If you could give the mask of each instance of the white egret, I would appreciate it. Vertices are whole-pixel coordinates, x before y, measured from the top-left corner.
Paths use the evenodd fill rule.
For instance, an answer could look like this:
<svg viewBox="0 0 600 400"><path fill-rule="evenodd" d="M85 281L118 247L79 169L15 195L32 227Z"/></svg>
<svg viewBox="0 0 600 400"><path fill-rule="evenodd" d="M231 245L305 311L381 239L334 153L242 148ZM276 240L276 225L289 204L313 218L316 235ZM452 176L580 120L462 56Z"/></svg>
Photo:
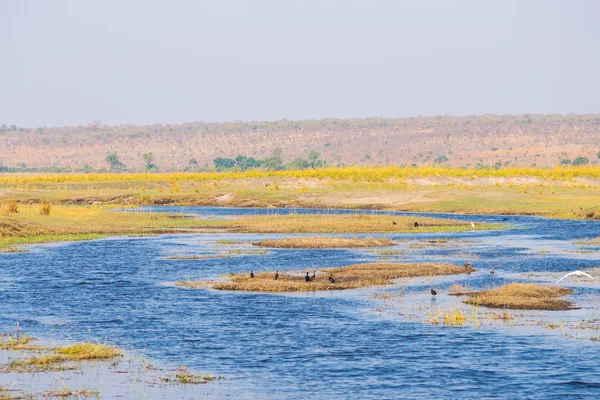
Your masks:
<svg viewBox="0 0 600 400"><path fill-rule="evenodd" d="M475 228L475 225L472 221L471 224L472 228Z"/></svg>
<svg viewBox="0 0 600 400"><path fill-rule="evenodd" d="M586 273L579 270L577 270L567 274L560 279L555 283L557 283L568 277L572 275L574 275L578 277L586 276L587 277L594 281L598 281L590 275Z"/></svg>

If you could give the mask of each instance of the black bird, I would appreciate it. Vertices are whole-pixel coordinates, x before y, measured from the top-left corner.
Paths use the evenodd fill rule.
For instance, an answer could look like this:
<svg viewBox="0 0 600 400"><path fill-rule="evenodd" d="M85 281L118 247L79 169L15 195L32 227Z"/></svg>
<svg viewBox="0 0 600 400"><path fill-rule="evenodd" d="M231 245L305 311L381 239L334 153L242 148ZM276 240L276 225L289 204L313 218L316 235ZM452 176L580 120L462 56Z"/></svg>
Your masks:
<svg viewBox="0 0 600 400"><path fill-rule="evenodd" d="M492 267L492 271L491 269L490 273L492 275L496 274L495 273L494 269Z"/></svg>
<svg viewBox="0 0 600 400"><path fill-rule="evenodd" d="M430 290L431 295L435 296L437 295L437 291L435 291L432 287Z"/></svg>
<svg viewBox="0 0 600 400"><path fill-rule="evenodd" d="M278 280L279 276L278 272L280 271L278 270L277 269L275 276L274 275L274 280Z"/></svg>
<svg viewBox="0 0 600 400"><path fill-rule="evenodd" d="M328 278L331 283L335 283L335 279L333 277L331 273L329 277L330 278Z"/></svg>
<svg viewBox="0 0 600 400"><path fill-rule="evenodd" d="M310 275L309 277L309 272L306 272L305 281L308 282L311 280Z"/></svg>
<svg viewBox="0 0 600 400"><path fill-rule="evenodd" d="M255 276L253 272L253 270L251 270L250 273L250 278L255 278Z"/></svg>
<svg viewBox="0 0 600 400"><path fill-rule="evenodd" d="M414 227L419 227L419 223L418 222L414 222Z"/></svg>
<svg viewBox="0 0 600 400"><path fill-rule="evenodd" d="M316 276L316 271L313 271L313 274L310 278L311 281L315 280Z"/></svg>
<svg viewBox="0 0 600 400"><path fill-rule="evenodd" d="M393 225L397 225L397 222L396 221L392 221Z"/></svg>

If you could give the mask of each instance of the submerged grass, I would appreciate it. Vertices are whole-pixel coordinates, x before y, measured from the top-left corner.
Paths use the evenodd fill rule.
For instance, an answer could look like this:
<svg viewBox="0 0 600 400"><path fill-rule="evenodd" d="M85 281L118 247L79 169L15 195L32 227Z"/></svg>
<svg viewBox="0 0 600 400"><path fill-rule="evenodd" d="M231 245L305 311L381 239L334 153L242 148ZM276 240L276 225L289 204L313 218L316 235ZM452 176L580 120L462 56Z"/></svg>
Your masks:
<svg viewBox="0 0 600 400"><path fill-rule="evenodd" d="M40 370L64 369L61 364L68 362L90 360L106 360L115 358L123 355L123 351L119 348L105 344L88 342L81 342L66 346L61 346L53 348L51 354L18 360L13 360L9 365L10 370L26 372Z"/></svg>
<svg viewBox="0 0 600 400"><path fill-rule="evenodd" d="M256 246L274 248L316 248L320 249L327 248L350 248L373 247L380 247L391 246L394 244L389 238L345 238L322 237L304 237L300 238L290 238L275 240L264 240L251 243Z"/></svg>
<svg viewBox="0 0 600 400"><path fill-rule="evenodd" d="M50 349L50 347L40 345L33 343L34 339L33 337L26 335L19 337L18 338L12 335L3 335L0 339L0 350L9 350L14 351L21 350L34 351L38 351Z"/></svg>
<svg viewBox="0 0 600 400"><path fill-rule="evenodd" d="M211 381L223 379L223 377L219 376L204 375L200 375L186 367L185 365L182 365L174 372L172 376L166 377L161 378L161 381L168 383L191 384L203 384L207 383Z"/></svg>
<svg viewBox="0 0 600 400"><path fill-rule="evenodd" d="M498 288L481 291L471 294L472 298L464 301L465 303L485 307L511 309L536 310L569 310L575 308L571 302L555 298L570 295L574 291L568 288L551 286L542 286L533 284L511 283Z"/></svg>
<svg viewBox="0 0 600 400"><path fill-rule="evenodd" d="M333 290L342 290L387 285L393 283L394 279L409 277L447 275L459 274L474 271L474 269L449 264L431 263L372 263L354 265L338 268L330 268L319 270L313 279L307 282L305 273L278 273L278 280L274 280L275 272L263 272L255 274L255 278L251 278L249 274L231 274L225 281L177 281L176 285L191 288L211 288L219 290L251 291L262 292L287 292ZM330 274L334 282L329 281Z"/></svg>

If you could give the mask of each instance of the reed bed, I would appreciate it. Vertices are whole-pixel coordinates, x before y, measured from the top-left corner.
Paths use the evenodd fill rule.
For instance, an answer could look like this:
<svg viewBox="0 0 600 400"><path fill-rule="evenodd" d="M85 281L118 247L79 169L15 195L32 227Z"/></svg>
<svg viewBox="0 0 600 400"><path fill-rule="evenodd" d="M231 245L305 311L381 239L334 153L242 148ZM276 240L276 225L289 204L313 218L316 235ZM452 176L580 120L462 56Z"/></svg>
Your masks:
<svg viewBox="0 0 600 400"><path fill-rule="evenodd" d="M471 294L472 298L464 301L465 303L484 307L510 309L533 310L550 310L554 311L575 309L574 305L569 301L557 299L557 298L571 294L573 290L568 288L551 286L544 286L533 284L511 283L498 288L476 292Z"/></svg>
<svg viewBox="0 0 600 400"><path fill-rule="evenodd" d="M273 248L314 248L318 249L335 248L355 248L391 246L395 244L388 238L345 238L323 237L303 237L299 238L290 238L275 240L264 240L251 243L255 246Z"/></svg>
<svg viewBox="0 0 600 400"><path fill-rule="evenodd" d="M393 280L401 278L425 276L451 275L472 272L476 269L448 264L434 263L371 263L354 265L338 268L329 268L316 271L314 280L306 281L306 272L291 272L279 273L278 281L274 279L275 272L263 272L255 274L255 278L251 278L249 273L229 275L226 280L216 281L178 281L175 285L191 288L210 288L218 290L250 291L255 292L288 292L334 290L343 290L388 285L394 283ZM335 279L333 283L329 281L330 274Z"/></svg>

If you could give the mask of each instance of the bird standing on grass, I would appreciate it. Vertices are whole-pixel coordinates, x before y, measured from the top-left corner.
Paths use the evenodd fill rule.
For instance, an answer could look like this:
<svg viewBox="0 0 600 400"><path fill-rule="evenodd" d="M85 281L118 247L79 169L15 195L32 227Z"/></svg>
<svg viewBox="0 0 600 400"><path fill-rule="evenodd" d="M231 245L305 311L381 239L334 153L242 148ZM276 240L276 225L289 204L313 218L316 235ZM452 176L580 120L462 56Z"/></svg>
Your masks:
<svg viewBox="0 0 600 400"><path fill-rule="evenodd" d="M414 222L414 227L419 227L419 223L418 222Z"/></svg>
<svg viewBox="0 0 600 400"><path fill-rule="evenodd" d="M309 274L309 272L306 272L305 281L308 282L311 280Z"/></svg>
<svg viewBox="0 0 600 400"><path fill-rule="evenodd" d="M392 221L393 225L397 225L397 222L396 221Z"/></svg>
<svg viewBox="0 0 600 400"><path fill-rule="evenodd" d="M277 270L275 276L274 275L274 280L278 280L279 278L279 270Z"/></svg>
<svg viewBox="0 0 600 400"><path fill-rule="evenodd" d="M431 287L430 292L432 296L436 296L437 295L437 291L432 288Z"/></svg>
<svg viewBox="0 0 600 400"><path fill-rule="evenodd" d="M250 273L250 278L255 278L255 276L253 272L253 270L251 270Z"/></svg>
<svg viewBox="0 0 600 400"><path fill-rule="evenodd" d="M332 274L330 274L329 278L328 278L331 283L335 283L335 279L334 279Z"/></svg>
<svg viewBox="0 0 600 400"><path fill-rule="evenodd" d="M310 278L311 281L315 280L316 276L316 271L313 271L313 274Z"/></svg>

